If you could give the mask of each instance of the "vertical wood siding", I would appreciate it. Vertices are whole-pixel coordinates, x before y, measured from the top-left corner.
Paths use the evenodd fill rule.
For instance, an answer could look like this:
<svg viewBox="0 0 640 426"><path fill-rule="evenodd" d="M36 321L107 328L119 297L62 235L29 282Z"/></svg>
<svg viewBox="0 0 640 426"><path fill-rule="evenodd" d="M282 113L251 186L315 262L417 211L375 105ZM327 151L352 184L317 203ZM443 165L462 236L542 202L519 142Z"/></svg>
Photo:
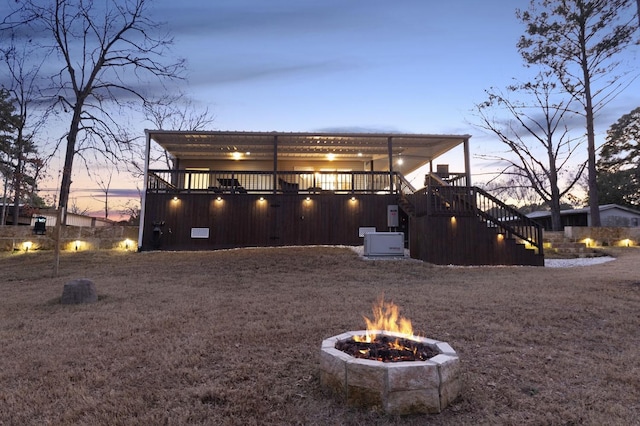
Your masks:
<svg viewBox="0 0 640 426"><path fill-rule="evenodd" d="M146 200L145 225L142 245L143 249L152 249L153 222L164 221L161 249L174 250L204 250L239 247L295 245L362 245L362 238L358 236L359 227L374 227L379 231L387 231L387 204L397 204L397 195L358 194L353 202L349 194L312 194L309 201L304 194L288 194L266 195L262 202L256 194L223 194L219 202L215 194L180 194L177 201L173 200L173 194L149 192ZM191 228L209 228L209 239L191 238Z"/></svg>

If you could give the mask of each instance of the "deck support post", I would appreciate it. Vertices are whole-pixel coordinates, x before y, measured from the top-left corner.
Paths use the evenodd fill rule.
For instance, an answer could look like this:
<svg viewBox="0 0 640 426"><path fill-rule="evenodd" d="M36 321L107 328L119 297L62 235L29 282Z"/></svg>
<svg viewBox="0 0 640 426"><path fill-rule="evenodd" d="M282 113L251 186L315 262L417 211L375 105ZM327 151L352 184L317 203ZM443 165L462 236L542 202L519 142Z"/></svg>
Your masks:
<svg viewBox="0 0 640 426"><path fill-rule="evenodd" d="M390 135L387 139L388 154L389 166L389 193L392 194L394 193L393 180L393 155L392 138Z"/></svg>
<svg viewBox="0 0 640 426"><path fill-rule="evenodd" d="M144 164L143 185L142 197L140 209L139 220L138 245L138 251L142 251L142 245L143 237L144 233L145 217L146 196L148 188L148 180L150 156L150 135L149 131L145 129L145 139L146 143L145 150L145 160Z"/></svg>
<svg viewBox="0 0 640 426"><path fill-rule="evenodd" d="M278 160L278 136L274 134L273 147L273 177L272 181L273 193L276 194L277 192L277 186L278 180L277 182Z"/></svg>

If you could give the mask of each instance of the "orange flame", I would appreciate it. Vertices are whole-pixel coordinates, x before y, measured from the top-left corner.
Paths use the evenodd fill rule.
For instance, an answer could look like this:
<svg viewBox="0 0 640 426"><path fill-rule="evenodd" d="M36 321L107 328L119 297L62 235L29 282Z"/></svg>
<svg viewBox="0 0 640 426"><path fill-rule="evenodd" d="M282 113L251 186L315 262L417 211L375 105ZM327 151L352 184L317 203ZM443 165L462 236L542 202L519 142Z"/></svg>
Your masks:
<svg viewBox="0 0 640 426"><path fill-rule="evenodd" d="M376 336L375 331L389 331L403 334L409 337L413 336L413 331L411 321L399 315L399 307L393 303L384 301L384 296L380 296L377 302L373 306L373 321L365 316L364 318L367 325L366 336L356 336L353 340L370 343L375 340Z"/></svg>

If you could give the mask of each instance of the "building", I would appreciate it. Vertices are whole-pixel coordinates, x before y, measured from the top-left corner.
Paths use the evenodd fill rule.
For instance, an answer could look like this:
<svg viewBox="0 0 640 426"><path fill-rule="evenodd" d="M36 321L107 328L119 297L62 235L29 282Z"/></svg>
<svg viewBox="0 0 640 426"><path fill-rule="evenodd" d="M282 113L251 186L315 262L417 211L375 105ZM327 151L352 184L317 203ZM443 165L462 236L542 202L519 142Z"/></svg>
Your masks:
<svg viewBox="0 0 640 426"><path fill-rule="evenodd" d="M221 131L195 132L154 130L146 132L146 150L143 198L138 249L201 250L256 246L311 245L362 245L365 230L403 231L412 257L436 263L479 264L543 264L541 230L534 222L470 184L469 135L347 133L225 132ZM446 164L437 164L440 157L457 148L461 153L464 170L450 173ZM155 168L151 160L154 146L164 150L172 158L173 168ZM425 176L416 189L406 178L422 170ZM504 217L517 218L506 223Z"/></svg>
<svg viewBox="0 0 640 426"><path fill-rule="evenodd" d="M627 207L613 204L599 206L601 223L601 227L636 227L640 226L640 211ZM591 226L591 219L590 208L585 208L564 210L560 211L562 227L586 227ZM537 211L527 214L528 217L537 222L548 231L552 230L551 219L551 211Z"/></svg>

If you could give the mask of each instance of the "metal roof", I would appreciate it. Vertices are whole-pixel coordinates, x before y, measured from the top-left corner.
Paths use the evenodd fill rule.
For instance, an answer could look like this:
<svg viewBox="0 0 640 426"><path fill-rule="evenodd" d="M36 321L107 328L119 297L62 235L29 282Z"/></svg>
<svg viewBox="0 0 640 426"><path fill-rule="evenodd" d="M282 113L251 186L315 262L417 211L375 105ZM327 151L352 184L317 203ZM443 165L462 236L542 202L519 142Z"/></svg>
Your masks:
<svg viewBox="0 0 640 426"><path fill-rule="evenodd" d="M176 158L188 160L201 159L230 159L234 155L244 155L251 159L273 159L277 141L277 159L299 158L312 159L326 159L327 154L332 154L336 161L349 159L367 161L383 160L388 162L390 140L392 157L402 157L407 164L407 169L414 170L467 141L471 135L445 135L382 133L365 133L253 132L231 131L185 131L147 130L148 137L154 141Z"/></svg>

